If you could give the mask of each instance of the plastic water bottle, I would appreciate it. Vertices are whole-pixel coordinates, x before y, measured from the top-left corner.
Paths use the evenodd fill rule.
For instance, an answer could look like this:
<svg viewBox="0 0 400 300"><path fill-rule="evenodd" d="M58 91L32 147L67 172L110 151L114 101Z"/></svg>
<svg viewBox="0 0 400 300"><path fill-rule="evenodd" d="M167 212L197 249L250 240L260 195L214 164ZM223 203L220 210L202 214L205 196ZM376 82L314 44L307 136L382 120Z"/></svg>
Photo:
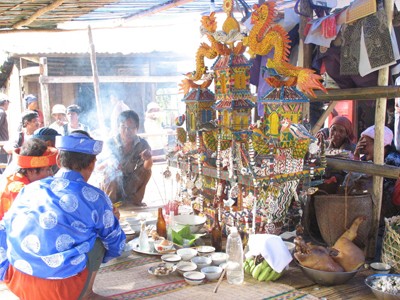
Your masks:
<svg viewBox="0 0 400 300"><path fill-rule="evenodd" d="M227 279L228 283L233 284L242 284L244 280L243 259L243 247L241 238L236 227L232 227L229 235L227 241L226 248L226 252L229 256L227 266L226 265L227 271Z"/></svg>
<svg viewBox="0 0 400 300"><path fill-rule="evenodd" d="M146 223L143 219L143 221L141 221L141 229L139 237L139 247L140 251L147 252L149 252L150 251L150 247L148 238L146 230Z"/></svg>

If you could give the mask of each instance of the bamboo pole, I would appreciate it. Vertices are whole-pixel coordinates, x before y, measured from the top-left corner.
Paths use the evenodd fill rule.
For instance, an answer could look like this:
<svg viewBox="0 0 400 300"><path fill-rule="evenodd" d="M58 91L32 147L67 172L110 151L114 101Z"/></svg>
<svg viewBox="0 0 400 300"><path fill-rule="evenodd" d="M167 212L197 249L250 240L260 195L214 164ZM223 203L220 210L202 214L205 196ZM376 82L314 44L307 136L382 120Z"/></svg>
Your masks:
<svg viewBox="0 0 400 300"><path fill-rule="evenodd" d="M44 118L44 126L46 126L50 125L51 121L50 103L49 96L49 91L48 84L46 83L40 83L41 98L42 110ZM40 59L40 63L39 68L40 76L48 76L48 69L47 58L45 57L41 57Z"/></svg>
<svg viewBox="0 0 400 300"><path fill-rule="evenodd" d="M90 25L89 27L88 25L88 33L90 48L90 56L93 75L93 77L94 91L96 104L99 126L101 133L102 134L106 134L106 133L103 114L102 107L100 100L100 96L99 81L97 65L96 58L95 46L94 46L92 34Z"/></svg>
<svg viewBox="0 0 400 300"><path fill-rule="evenodd" d="M311 66L312 56L312 44L304 44L305 37L304 33L305 27L308 21L308 18L302 15L301 15L300 19L299 34L300 39L299 44L298 62L298 66L303 67L309 68ZM312 19L313 13L310 5L308 1L304 0L300 0L299 10L302 14L310 16ZM303 114L301 118L309 120L310 118L310 104L306 102L303 106Z"/></svg>
<svg viewBox="0 0 400 300"><path fill-rule="evenodd" d="M63 4L65 0L57 0L46 6L44 8L40 9L33 14L27 19L20 21L13 25L13 29L19 29L24 26L31 24L33 22L38 18L44 14L58 7Z"/></svg>
<svg viewBox="0 0 400 300"><path fill-rule="evenodd" d="M311 134L314 135L319 131L324 124L326 119L329 115L334 109L337 103L337 101L332 101L324 112L318 120L314 126L311 131Z"/></svg>
<svg viewBox="0 0 400 300"><path fill-rule="evenodd" d="M383 165L384 163L384 146L384 131L386 112L386 106L387 98L376 98L375 123L374 150L374 163L378 165ZM371 231L373 235L369 241L366 249L367 251L367 257L374 257L375 255L380 219L382 201L383 191L383 177L373 176L373 192L374 200L372 226ZM392 24L394 0L385 0L384 3L388 21L388 27L391 31ZM378 81L378 86L387 86L389 79L389 67L386 67L379 70Z"/></svg>
<svg viewBox="0 0 400 300"><path fill-rule="evenodd" d="M311 102L327 102L335 100L346 100L350 99L355 100L370 100L380 98L391 98L400 97L400 86L377 86L373 87L368 87L345 89L329 89L327 95L321 91L315 91L316 97L309 96Z"/></svg>
<svg viewBox="0 0 400 300"><path fill-rule="evenodd" d="M396 179L400 178L400 168L395 166L385 165L378 165L371 162L357 161L345 159L331 158L327 158L327 163L328 167L337 170L346 170L344 171L363 173L375 176L379 176Z"/></svg>

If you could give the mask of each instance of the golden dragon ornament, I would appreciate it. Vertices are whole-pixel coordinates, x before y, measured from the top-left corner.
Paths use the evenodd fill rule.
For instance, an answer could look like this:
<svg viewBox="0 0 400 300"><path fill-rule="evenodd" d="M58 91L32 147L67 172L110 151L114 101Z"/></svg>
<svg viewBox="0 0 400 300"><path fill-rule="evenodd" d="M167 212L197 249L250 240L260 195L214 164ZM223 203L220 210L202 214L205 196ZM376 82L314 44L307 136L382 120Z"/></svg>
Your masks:
<svg viewBox="0 0 400 300"><path fill-rule="evenodd" d="M317 74L311 69L294 66L288 62L290 53L289 38L287 33L281 25L273 23L276 13L276 3L272 0L259 5L256 4L253 6L254 10L251 16L251 22L253 26L249 33L248 37L243 38L244 43L248 48L249 54L253 56L257 54L262 56L267 55L273 48L274 52L274 56L267 61L266 67L274 70L285 79L281 80L275 77L270 77L265 79L268 84L274 87L289 86L297 85L298 90L315 97L314 89L318 89L327 92L321 81L321 76Z"/></svg>

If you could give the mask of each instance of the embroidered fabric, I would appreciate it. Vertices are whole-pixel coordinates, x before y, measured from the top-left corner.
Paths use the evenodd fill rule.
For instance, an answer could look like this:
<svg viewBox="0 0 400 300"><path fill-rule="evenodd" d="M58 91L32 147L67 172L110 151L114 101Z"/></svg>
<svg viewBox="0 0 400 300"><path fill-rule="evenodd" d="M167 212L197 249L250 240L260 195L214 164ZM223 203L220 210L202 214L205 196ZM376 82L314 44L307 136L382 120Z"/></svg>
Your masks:
<svg viewBox="0 0 400 300"><path fill-rule="evenodd" d="M375 14L371 15L367 17L363 20L363 29L365 41L366 48L368 53L368 57L372 68L373 68L388 64L394 60L394 55L390 35L388 28L386 13L384 10L380 10Z"/></svg>
<svg viewBox="0 0 400 300"><path fill-rule="evenodd" d="M342 46L340 60L340 75L358 75L358 70L360 55L360 40L361 36L362 20L359 20L348 26L342 26L343 31L342 32L343 43Z"/></svg>

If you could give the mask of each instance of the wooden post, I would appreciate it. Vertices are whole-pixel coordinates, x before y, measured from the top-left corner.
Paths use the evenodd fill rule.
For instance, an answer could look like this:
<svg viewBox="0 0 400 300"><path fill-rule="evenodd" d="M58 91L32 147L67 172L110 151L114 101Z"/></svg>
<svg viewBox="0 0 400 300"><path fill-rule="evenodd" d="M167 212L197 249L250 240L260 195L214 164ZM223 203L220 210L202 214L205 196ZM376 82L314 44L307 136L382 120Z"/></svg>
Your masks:
<svg viewBox="0 0 400 300"><path fill-rule="evenodd" d="M299 34L300 39L299 43L298 66L307 68L311 66L312 52L312 44L304 44L305 37L304 32L305 27L308 21L308 18L302 15L300 19ZM302 14L307 15L311 18L313 17L313 12L308 1L300 0L299 10ZM309 103L305 103L307 104L303 104L303 114L302 118L310 120L310 107Z"/></svg>
<svg viewBox="0 0 400 300"><path fill-rule="evenodd" d="M106 131L105 127L103 114L102 110L102 106L100 100L100 96L99 81L97 65L96 58L96 54L94 45L93 40L91 28L92 27L88 26L88 33L90 48L90 56L93 75L94 92L98 119L100 131L102 135L106 135Z"/></svg>
<svg viewBox="0 0 400 300"><path fill-rule="evenodd" d="M41 93L41 98L42 110L44 118L44 126L49 126L51 123L51 118L50 105L49 94L48 83L43 83L40 79L42 78L39 78L40 89ZM47 57L41 57L39 63L39 67L40 77L44 77L48 76L48 70Z"/></svg>
<svg viewBox="0 0 400 300"><path fill-rule="evenodd" d="M381 210L383 190L383 177L373 176L373 193L374 201L372 225L371 232L374 234L368 242L366 257L373 257L375 256L379 225ZM374 152L374 163L380 165L384 165L384 147L381 146L384 144L384 132L387 98L376 98L375 125ZM379 70L378 79L378 86L387 86L389 77L389 67L384 68ZM394 0L385 0L385 10L387 14L389 31L392 27L392 23Z"/></svg>

